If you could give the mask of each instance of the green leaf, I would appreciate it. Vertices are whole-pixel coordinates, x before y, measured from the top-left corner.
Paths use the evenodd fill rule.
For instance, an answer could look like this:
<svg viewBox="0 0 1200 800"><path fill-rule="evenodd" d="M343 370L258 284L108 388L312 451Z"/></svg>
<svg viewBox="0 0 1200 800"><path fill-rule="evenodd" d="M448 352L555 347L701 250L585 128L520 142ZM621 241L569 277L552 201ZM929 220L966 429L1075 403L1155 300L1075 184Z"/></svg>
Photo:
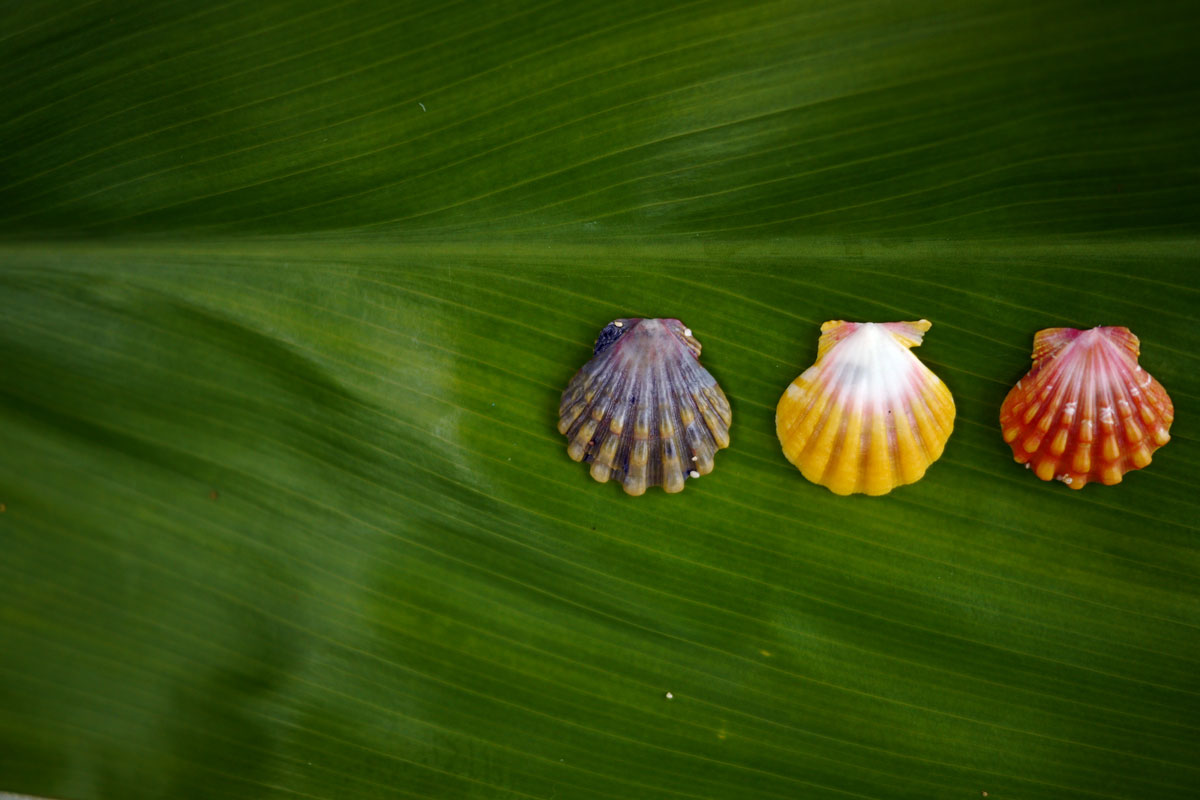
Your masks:
<svg viewBox="0 0 1200 800"><path fill-rule="evenodd" d="M127 4L9 3L0 16L0 367L0 790L63 798L1045 798L1188 798L1200 779L1200 558L1194 476L1200 384L1196 9L1193 4L729 3ZM812 362L822 320L932 320L918 355L948 383L958 403L957 431L924 480L880 498L838 497L804 480L779 452L772 412L784 386ZM558 397L603 325L616 316L681 317L695 332L733 407L732 446L682 494L628 497L568 459L555 425ZM1117 487L1045 484L1015 463L997 428L999 402L1028 367L1033 333L1044 326L1128 325L1142 340L1141 364L1166 386L1177 407L1171 442Z"/></svg>

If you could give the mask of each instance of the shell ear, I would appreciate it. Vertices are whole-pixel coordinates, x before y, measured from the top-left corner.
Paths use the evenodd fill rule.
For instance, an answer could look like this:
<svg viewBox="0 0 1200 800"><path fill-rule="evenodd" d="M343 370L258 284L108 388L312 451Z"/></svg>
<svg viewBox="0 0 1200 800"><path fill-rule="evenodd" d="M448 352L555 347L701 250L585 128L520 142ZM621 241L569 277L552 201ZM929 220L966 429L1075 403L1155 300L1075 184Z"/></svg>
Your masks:
<svg viewBox="0 0 1200 800"><path fill-rule="evenodd" d="M923 340L923 336L931 327L931 323L927 320L911 321L884 323L889 332L899 343L908 348L920 346Z"/></svg>
<svg viewBox="0 0 1200 800"><path fill-rule="evenodd" d="M625 320L614 320L602 329L597 338L594 344L593 355L597 355L608 348L620 338L628 329L627 324Z"/></svg>
<svg viewBox="0 0 1200 800"><path fill-rule="evenodd" d="M859 327L861 323L848 322L841 320L831 320L823 323L821 327L821 334L818 344L818 352L817 359L821 358L838 343L850 335Z"/></svg>
<svg viewBox="0 0 1200 800"><path fill-rule="evenodd" d="M1140 339L1126 327L1113 327L1103 327L1101 331L1114 342L1129 352L1136 363L1140 354Z"/></svg>
<svg viewBox="0 0 1200 800"><path fill-rule="evenodd" d="M1066 327L1057 327L1040 330L1035 334L1032 357L1034 367L1038 366L1055 355L1079 336L1082 331L1078 329Z"/></svg>

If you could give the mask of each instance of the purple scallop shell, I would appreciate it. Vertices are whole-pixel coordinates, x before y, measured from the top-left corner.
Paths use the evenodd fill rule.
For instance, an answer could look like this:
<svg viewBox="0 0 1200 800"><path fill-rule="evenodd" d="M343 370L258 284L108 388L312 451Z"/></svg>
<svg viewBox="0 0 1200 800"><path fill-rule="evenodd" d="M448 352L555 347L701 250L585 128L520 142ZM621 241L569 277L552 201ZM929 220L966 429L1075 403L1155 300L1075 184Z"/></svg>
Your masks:
<svg viewBox="0 0 1200 800"><path fill-rule="evenodd" d="M682 491L686 479L711 472L716 451L729 446L730 404L714 378L698 361L701 345L678 319L616 319L602 330L596 341L593 358L574 375L562 397L558 430L569 438L568 454L573 460L591 462L591 476L602 483L615 478L630 495L641 495L648 486L661 486L670 493Z"/></svg>

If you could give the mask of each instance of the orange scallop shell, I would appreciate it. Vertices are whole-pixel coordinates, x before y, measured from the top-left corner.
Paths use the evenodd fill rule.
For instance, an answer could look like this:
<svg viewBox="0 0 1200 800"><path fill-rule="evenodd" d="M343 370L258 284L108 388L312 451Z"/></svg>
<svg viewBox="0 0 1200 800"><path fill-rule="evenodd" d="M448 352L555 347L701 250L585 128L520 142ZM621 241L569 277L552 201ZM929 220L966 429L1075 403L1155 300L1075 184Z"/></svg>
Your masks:
<svg viewBox="0 0 1200 800"><path fill-rule="evenodd" d="M1172 401L1160 383L1138 365L1139 339L1125 327L1098 327L1090 329L1050 328L1038 332L1034 339L1033 368L1009 393L1001 407L1000 420L1004 439L1012 448L1016 462L1026 464L1042 480L1058 479L1075 490L1096 479L1105 484L1120 483L1125 472L1148 466L1153 452L1170 440L1168 431L1174 416Z"/></svg>

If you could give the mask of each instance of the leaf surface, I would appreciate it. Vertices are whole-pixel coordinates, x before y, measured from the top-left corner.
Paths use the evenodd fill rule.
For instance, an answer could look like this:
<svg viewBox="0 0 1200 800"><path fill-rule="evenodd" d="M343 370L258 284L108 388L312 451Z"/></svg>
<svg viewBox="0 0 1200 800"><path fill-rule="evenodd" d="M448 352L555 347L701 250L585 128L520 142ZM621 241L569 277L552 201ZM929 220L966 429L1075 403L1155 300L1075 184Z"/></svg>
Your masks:
<svg viewBox="0 0 1200 800"><path fill-rule="evenodd" d="M0 102L0 561L0 789L51 797L568 798L1188 798L1200 777L1200 606L1196 492L1198 376L1196 12L1192 4L866 3L521 3L11 4L0 13L0 60L10 78ZM880 498L841 498L807 482L782 456L773 429L778 395L814 358L822 321L926 319L934 323L917 353L953 390L959 419L944 455L920 482ZM630 498L569 460L555 425L559 395L611 318L679 317L692 328L733 407L732 446L680 495ZM1047 485L1013 462L996 420L1006 390L1029 369L1033 333L1047 326L1128 325L1142 340L1141 364L1169 390L1177 408L1171 442L1118 487Z"/></svg>

